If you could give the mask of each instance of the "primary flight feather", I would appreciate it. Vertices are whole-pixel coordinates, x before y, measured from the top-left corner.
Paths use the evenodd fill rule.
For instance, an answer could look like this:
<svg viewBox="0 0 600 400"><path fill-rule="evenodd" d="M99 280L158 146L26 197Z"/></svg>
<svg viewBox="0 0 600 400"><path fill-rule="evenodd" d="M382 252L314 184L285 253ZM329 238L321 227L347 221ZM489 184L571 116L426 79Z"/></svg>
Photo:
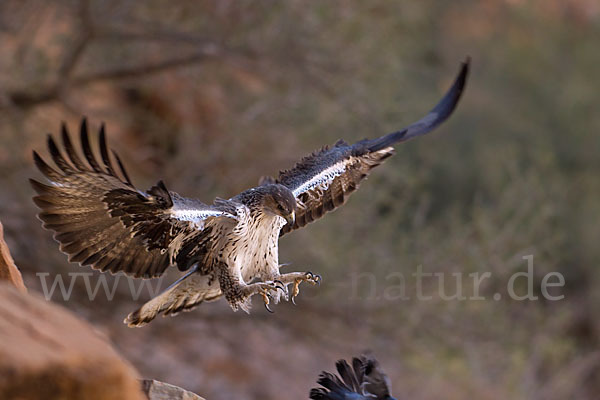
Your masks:
<svg viewBox="0 0 600 400"><path fill-rule="evenodd" d="M321 277L310 272L279 273L278 237L300 228L342 205L372 169L394 154L393 145L430 131L449 117L461 97L467 79L469 64L466 60L451 87L439 103L422 119L399 131L374 139L366 139L350 145L341 140L331 147L326 147L304 158L291 169L280 172L277 178L263 177L257 186L228 199L217 198L210 204L181 196L169 190L162 181L145 191L138 190L132 183L117 154L108 150L104 125L99 129L99 160L92 150L86 119L81 123L80 136L83 158L77 152L65 125L62 126L62 147L48 135L48 149L56 167L49 166L34 150L34 162L50 183L44 184L32 179L31 184L38 194L33 200L41 210L39 215L44 227L55 232L54 237L60 244L60 250L69 256L69 261L91 266L102 271L123 272L133 277L148 278L158 277L171 265L188 272L164 292L128 316L125 321L130 326L141 326L155 318L159 313L167 315L189 310L199 304L224 296L233 309L249 310L251 295L260 294L268 310L271 301L277 303L281 297L292 300L298 295L300 282L320 283Z"/></svg>

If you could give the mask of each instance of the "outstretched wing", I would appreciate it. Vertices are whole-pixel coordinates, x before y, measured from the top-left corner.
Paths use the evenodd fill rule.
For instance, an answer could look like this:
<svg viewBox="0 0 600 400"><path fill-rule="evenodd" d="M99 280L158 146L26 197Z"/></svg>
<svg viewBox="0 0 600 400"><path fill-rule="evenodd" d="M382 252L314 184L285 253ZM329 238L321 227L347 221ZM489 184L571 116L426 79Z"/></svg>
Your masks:
<svg viewBox="0 0 600 400"><path fill-rule="evenodd" d="M41 210L39 215L44 227L55 232L54 237L60 244L60 250L69 255L69 261L91 266L102 271L121 272L138 277L153 277L161 275L169 265L176 264L182 269L187 269L202 253L201 245L209 239L209 234L213 227L221 222L228 223L236 219L235 208L224 205L207 205L195 200L182 198L173 192L169 192L161 180L146 192L139 191L132 184L117 154L113 152L122 177L118 175L112 163L106 144L104 126L100 128L99 144L102 166L94 155L90 145L86 120L81 123L81 145L87 164L77 154L64 124L62 128L62 141L69 161L64 157L52 136L48 135L48 149L58 170L50 166L34 151L35 164L51 183L47 185L31 179L31 184L38 194L33 200Z"/></svg>
<svg viewBox="0 0 600 400"><path fill-rule="evenodd" d="M469 68L468 58L462 65L459 73L450 89L441 100L425 117L403 129L372 140L366 139L350 145L340 139L332 148L326 147L304 158L292 169L280 172L276 181L288 187L295 194L297 205L295 224L286 224L281 231L281 235L306 225L343 204L351 193L357 189L360 183L370 172L375 167L394 154L392 145L429 132L448 118L457 105L465 86Z"/></svg>

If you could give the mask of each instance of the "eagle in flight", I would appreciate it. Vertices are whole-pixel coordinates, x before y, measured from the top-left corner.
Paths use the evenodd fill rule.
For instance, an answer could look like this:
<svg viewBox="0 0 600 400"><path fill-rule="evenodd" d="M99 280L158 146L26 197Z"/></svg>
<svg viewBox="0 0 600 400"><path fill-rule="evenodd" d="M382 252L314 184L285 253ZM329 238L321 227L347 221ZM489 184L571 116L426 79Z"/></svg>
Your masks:
<svg viewBox="0 0 600 400"><path fill-rule="evenodd" d="M111 158L106 143L104 124L99 128L99 159L92 150L86 120L81 123L80 138L84 159L78 155L65 125L62 126L62 151L52 136L48 135L48 149L56 167L49 166L34 150L33 155L36 166L48 180L49 185L30 179L37 194L33 199L41 211L38 215L44 227L55 232L54 237L71 261L103 271L120 272L139 278L153 278L162 275L170 265L188 272L162 293L128 315L124 322L130 326L141 326L151 321L160 313L170 315L189 310L201 303L224 296L233 310L249 311L251 296L260 294L268 311L271 300L276 304L282 297L293 301L298 294L300 282L320 283L322 277L311 272L295 272L280 274L278 256L278 238L315 220L342 205L371 170L393 154L395 144L429 132L449 117L461 97L467 78L470 63L466 60L452 86L438 104L422 119L401 130L373 139L365 139L351 145L341 140L331 147L325 147L304 158L291 169L280 172L277 178L262 178L258 185L228 199L216 198L210 205L169 191L162 181L145 191L138 190L132 183L118 155L113 151Z"/></svg>

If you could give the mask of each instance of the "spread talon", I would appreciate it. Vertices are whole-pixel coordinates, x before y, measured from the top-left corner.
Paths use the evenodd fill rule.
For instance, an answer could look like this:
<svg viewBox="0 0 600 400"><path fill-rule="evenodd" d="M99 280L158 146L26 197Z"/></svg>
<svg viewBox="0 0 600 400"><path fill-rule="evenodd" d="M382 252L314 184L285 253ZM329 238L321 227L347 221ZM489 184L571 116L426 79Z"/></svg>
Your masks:
<svg viewBox="0 0 600 400"><path fill-rule="evenodd" d="M269 313L273 313L275 312L271 310L269 306L270 302L270 298L269 300L270 295L268 293L267 289L262 289L264 290L260 293L263 298L265 308Z"/></svg>
<svg viewBox="0 0 600 400"><path fill-rule="evenodd" d="M315 276L315 282L316 282L319 287L322 281L322 279L321 275L317 274Z"/></svg>
<svg viewBox="0 0 600 400"><path fill-rule="evenodd" d="M274 280L274 287L277 289L282 291L285 297L286 296L287 298L287 289L282 281L278 280Z"/></svg>
<svg viewBox="0 0 600 400"><path fill-rule="evenodd" d="M299 293L299 287L302 282L307 282L313 285L320 285L322 279L321 275L309 271L301 273L292 273L280 275L279 278L282 283L283 281L285 285L292 284L292 287L290 291L287 299L296 305L295 299Z"/></svg>
<svg viewBox="0 0 600 400"><path fill-rule="evenodd" d="M312 272L309 271L305 273L305 275L306 281L314 285L316 284L320 285L322 279L321 275L312 273Z"/></svg>
<svg viewBox="0 0 600 400"><path fill-rule="evenodd" d="M273 282L277 283L277 288L282 291L282 293L285 299L288 300L289 300L289 294L287 286L280 280L274 280Z"/></svg>

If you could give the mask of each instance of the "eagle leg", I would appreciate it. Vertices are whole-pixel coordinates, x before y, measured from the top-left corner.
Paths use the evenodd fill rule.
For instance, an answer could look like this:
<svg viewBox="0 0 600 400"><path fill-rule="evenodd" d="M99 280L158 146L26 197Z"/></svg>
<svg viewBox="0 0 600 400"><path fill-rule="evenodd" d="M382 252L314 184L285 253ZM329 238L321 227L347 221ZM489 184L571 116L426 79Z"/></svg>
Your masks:
<svg viewBox="0 0 600 400"><path fill-rule="evenodd" d="M273 295L272 292L282 291L285 295L286 291L285 285L280 281L271 281L259 282L248 284L244 283L241 279L231 274L227 268L219 268L219 272L218 277L221 290L233 310L236 311L240 308L249 313L250 308L250 297L258 293L262 296L266 309L271 313L269 306L271 298L278 298Z"/></svg>
<svg viewBox="0 0 600 400"><path fill-rule="evenodd" d="M285 294L286 292L285 287L279 283L275 281L269 281L267 282L259 282L245 285L241 285L241 292L242 298L241 302L245 305L247 299L256 294L260 294L262 296L266 310L271 313L274 312L269 308L270 300L272 297L271 290L276 292L280 290ZM230 305L234 306L230 301Z"/></svg>
<svg viewBox="0 0 600 400"><path fill-rule="evenodd" d="M286 285L292 284L291 297L291 301L295 306L295 299L298 295L300 291L299 287L302 282L307 282L313 285L321 285L322 278L319 274L315 274L309 271L307 272L294 272L281 275L278 278L278 280Z"/></svg>

